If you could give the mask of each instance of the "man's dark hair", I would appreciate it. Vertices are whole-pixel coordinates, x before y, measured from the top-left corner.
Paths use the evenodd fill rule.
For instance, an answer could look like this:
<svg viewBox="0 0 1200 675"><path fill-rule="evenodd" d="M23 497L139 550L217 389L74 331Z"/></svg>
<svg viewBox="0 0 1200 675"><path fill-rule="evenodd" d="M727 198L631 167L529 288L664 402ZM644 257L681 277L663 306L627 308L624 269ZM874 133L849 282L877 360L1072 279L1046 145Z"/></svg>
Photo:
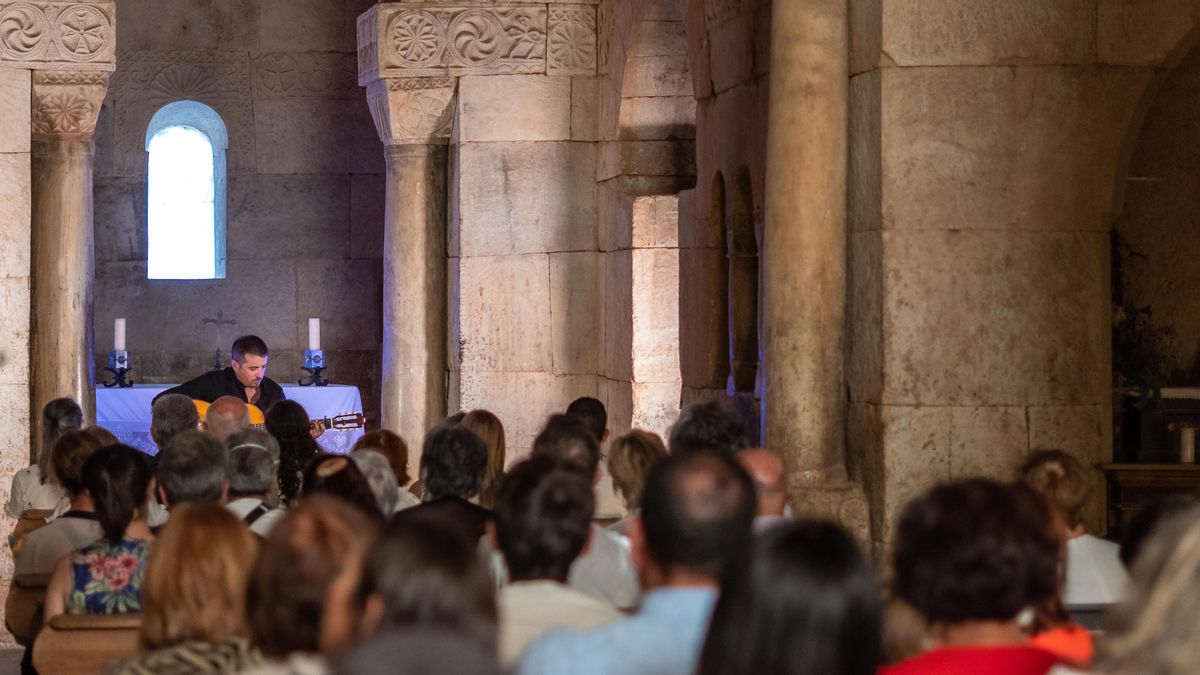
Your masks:
<svg viewBox="0 0 1200 675"><path fill-rule="evenodd" d="M253 335L246 335L237 338L233 343L231 350L231 358L241 363L246 355L253 355L265 357L269 356L269 350L267 344L260 337Z"/></svg>
<svg viewBox="0 0 1200 675"><path fill-rule="evenodd" d="M571 402L566 409L565 414L581 419L596 438L598 442L603 442L608 422L607 412L602 402L592 397L581 397Z"/></svg>
<svg viewBox="0 0 1200 675"><path fill-rule="evenodd" d="M92 498L96 515L105 538L110 542L117 543L121 541L126 530L140 509L145 506L151 478L151 472L148 459L144 454L128 446L119 444L105 447L93 452L84 463L81 471L82 483Z"/></svg>
<svg viewBox="0 0 1200 675"><path fill-rule="evenodd" d="M543 429L535 439L531 453L531 457L544 457L554 462L582 472L590 480L595 476L599 463L600 450L598 440L582 419L570 415L560 414L551 416Z"/></svg>
<svg viewBox="0 0 1200 675"><path fill-rule="evenodd" d="M731 403L721 400L704 403L696 404L684 410L670 431L669 446L671 453L676 454L705 450L731 454L750 446L745 426L741 416Z"/></svg>
<svg viewBox="0 0 1200 675"><path fill-rule="evenodd" d="M718 580L739 566L751 541L751 528L756 509L755 487L749 476L728 453L695 452L682 455L673 455L655 465L648 476L642 500L641 516L648 554L660 565L685 569Z"/></svg>
<svg viewBox="0 0 1200 675"><path fill-rule="evenodd" d="M562 467L544 457L534 457L517 465L502 479L497 492L493 511L498 542L512 577L516 581L549 579L565 583L572 563L582 550L588 539L594 508L594 494L590 480L579 472Z"/></svg>
<svg viewBox="0 0 1200 675"><path fill-rule="evenodd" d="M171 508L183 503L193 501L219 501L229 479L228 453L223 443L198 431L185 431L175 436L167 443L158 456L157 473L158 482L165 494Z"/></svg>
<svg viewBox="0 0 1200 675"><path fill-rule="evenodd" d="M195 403L188 396L181 394L167 394L159 396L153 403L152 408L151 437L160 450L176 435L182 432L197 429L200 419Z"/></svg>
<svg viewBox="0 0 1200 675"><path fill-rule="evenodd" d="M424 440L420 468L420 474L424 490L431 499L446 497L468 498L478 493L482 486L487 464L487 449L483 441L471 431L459 425L450 426L442 425L431 430Z"/></svg>

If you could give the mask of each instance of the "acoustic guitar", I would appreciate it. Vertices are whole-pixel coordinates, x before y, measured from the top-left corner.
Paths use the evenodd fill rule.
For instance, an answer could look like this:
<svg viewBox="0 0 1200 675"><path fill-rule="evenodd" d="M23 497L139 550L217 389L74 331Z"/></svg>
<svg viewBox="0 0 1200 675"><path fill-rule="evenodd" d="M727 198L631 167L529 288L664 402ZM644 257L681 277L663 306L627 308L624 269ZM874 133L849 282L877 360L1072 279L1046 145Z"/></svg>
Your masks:
<svg viewBox="0 0 1200 675"><path fill-rule="evenodd" d="M348 430L364 428L366 423L365 416L360 412L354 413L343 413L332 417L314 418L310 420L312 424L321 423L327 429ZM262 429L265 424L265 416L260 408L252 404L246 403L252 428ZM204 419L211 403L196 399L192 399L201 419Z"/></svg>

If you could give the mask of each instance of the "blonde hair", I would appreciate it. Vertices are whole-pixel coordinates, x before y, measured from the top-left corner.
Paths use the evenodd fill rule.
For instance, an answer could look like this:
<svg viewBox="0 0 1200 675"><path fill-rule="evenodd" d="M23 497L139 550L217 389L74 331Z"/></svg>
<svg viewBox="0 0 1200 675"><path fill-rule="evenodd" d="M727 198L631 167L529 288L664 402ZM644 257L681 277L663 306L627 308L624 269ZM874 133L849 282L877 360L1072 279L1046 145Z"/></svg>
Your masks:
<svg viewBox="0 0 1200 675"><path fill-rule="evenodd" d="M1090 494L1088 470L1078 459L1060 450L1041 450L1033 453L1020 469L1018 474L1021 481L1050 501L1053 506L1063 514L1070 528L1077 527L1083 520L1083 513Z"/></svg>
<svg viewBox="0 0 1200 675"><path fill-rule="evenodd" d="M656 434L638 429L634 429L614 440L609 454L608 467L616 490L623 498L628 510L639 508L647 476L651 468L658 462L668 456L662 439Z"/></svg>
<svg viewBox="0 0 1200 675"><path fill-rule="evenodd" d="M1122 674L1189 675L1196 671L1196 662L1200 660L1200 507L1193 507L1172 518L1158 528L1135 562L1126 600L1110 614L1105 640L1100 643L1094 672L1112 675Z"/></svg>
<svg viewBox="0 0 1200 675"><path fill-rule="evenodd" d="M493 505L496 488L504 472L506 456L506 448L505 431L502 423L496 415L486 409L475 409L466 414L462 420L461 425L477 435L484 443L488 451L487 468L479 500L480 505L490 509Z"/></svg>
<svg viewBox="0 0 1200 675"><path fill-rule="evenodd" d="M224 507L214 502L185 503L172 510L171 517L156 540L150 557L142 590L144 614L141 631L141 645L148 650L163 648L189 641L201 641L216 645L248 634L245 599L250 570L257 553L257 539L239 519Z"/></svg>

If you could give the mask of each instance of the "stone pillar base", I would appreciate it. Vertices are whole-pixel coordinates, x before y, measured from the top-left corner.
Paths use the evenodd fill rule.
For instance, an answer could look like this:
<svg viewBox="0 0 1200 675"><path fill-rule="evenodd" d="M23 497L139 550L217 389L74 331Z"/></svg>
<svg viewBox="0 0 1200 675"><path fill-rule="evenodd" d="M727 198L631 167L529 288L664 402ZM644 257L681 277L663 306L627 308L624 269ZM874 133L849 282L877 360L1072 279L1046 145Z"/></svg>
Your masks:
<svg viewBox="0 0 1200 675"><path fill-rule="evenodd" d="M789 487L790 493L790 503L796 516L829 520L838 523L852 534L867 553L872 553L869 547L871 540L869 510L864 489L857 483L843 479L833 478L825 480L794 481Z"/></svg>

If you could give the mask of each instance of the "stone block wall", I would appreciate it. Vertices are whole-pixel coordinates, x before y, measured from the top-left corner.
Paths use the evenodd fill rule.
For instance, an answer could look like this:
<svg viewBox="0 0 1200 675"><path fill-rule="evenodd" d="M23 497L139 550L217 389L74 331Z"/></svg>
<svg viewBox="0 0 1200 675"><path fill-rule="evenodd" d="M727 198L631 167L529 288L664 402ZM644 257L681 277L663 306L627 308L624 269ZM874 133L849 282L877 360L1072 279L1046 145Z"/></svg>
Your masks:
<svg viewBox="0 0 1200 675"><path fill-rule="evenodd" d="M371 421L378 419L384 161L363 92L356 82L356 18L372 4L366 0L280 1L221 0L203 4L130 0L117 5L121 29L117 65L97 130L95 205L96 247L95 323L97 372L106 364L114 317L126 317L134 380L141 382L177 382L206 371L219 348L224 365L234 336L253 332L263 337L273 350L268 376L285 383L300 378L309 316L322 318L322 341L333 382L358 385ZM179 99L199 100L220 112L229 132L228 166L227 275L222 281L146 280L146 124L157 107ZM219 315L237 325L204 324Z"/></svg>

